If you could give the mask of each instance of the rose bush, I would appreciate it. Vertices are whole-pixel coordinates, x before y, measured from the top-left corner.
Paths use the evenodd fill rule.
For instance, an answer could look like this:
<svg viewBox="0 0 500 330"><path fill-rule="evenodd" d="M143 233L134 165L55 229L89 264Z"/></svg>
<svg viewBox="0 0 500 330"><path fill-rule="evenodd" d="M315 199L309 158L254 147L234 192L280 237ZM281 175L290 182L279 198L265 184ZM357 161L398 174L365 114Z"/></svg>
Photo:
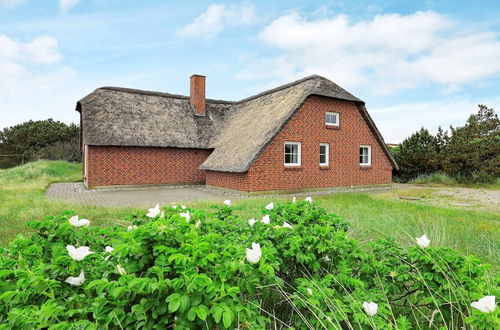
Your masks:
<svg viewBox="0 0 500 330"><path fill-rule="evenodd" d="M114 328L159 328L197 329L294 327L298 329L343 328L456 328L470 325L481 328L494 328L498 326L498 309L491 307L491 298L479 300L485 296L498 296L498 284L487 280L487 268L476 257L464 256L452 249L432 247L432 242L405 248L391 239L377 241L366 247L347 235L348 223L308 199L304 201L268 204L252 222L235 215L232 203L227 201L211 213L178 206L152 209L131 215L127 224L103 227L90 224L79 226L72 212L30 223L33 232L26 236L20 236L0 252L0 328L49 328L53 329ZM74 250L82 247L87 252L75 258Z"/></svg>

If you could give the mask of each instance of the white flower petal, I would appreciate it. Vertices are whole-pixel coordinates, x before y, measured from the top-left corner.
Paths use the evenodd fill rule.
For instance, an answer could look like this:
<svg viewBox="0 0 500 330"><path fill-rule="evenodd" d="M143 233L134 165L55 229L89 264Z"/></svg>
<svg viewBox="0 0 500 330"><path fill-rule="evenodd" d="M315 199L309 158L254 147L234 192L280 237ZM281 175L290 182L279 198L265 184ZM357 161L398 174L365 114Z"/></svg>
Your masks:
<svg viewBox="0 0 500 330"><path fill-rule="evenodd" d="M105 252L109 253L113 252L114 248L110 246L106 246L105 248Z"/></svg>
<svg viewBox="0 0 500 330"><path fill-rule="evenodd" d="M118 272L120 275L124 275L126 274L126 270L120 265L118 263L116 267Z"/></svg>
<svg viewBox="0 0 500 330"><path fill-rule="evenodd" d="M269 224L270 222L270 216L268 215L264 215L261 220L261 222L265 224Z"/></svg>
<svg viewBox="0 0 500 330"><path fill-rule="evenodd" d="M269 203L269 204L265 206L265 209L269 210L273 210L274 208L274 203L273 202Z"/></svg>
<svg viewBox="0 0 500 330"><path fill-rule="evenodd" d="M189 211L183 212L185 213L181 212L179 214L180 216L185 218L186 220L186 222L190 222L191 216L190 217L190 212Z"/></svg>
<svg viewBox="0 0 500 330"><path fill-rule="evenodd" d="M154 208L151 208L149 209L147 214L146 215L147 217L154 218L160 214L160 208L159 204L156 204Z"/></svg>
<svg viewBox="0 0 500 330"><path fill-rule="evenodd" d="M471 306L485 313L489 313L494 311L496 307L495 298L495 296L486 296L473 303L472 302Z"/></svg>
<svg viewBox="0 0 500 330"><path fill-rule="evenodd" d="M231 206L232 205L231 200L225 200L223 203L228 206Z"/></svg>
<svg viewBox="0 0 500 330"><path fill-rule="evenodd" d="M416 241L419 246L423 248L429 247L430 241L425 234L423 236L416 238Z"/></svg>
<svg viewBox="0 0 500 330"><path fill-rule="evenodd" d="M305 201L310 203L314 202L313 201L312 197L309 196L305 198Z"/></svg>
<svg viewBox="0 0 500 330"><path fill-rule="evenodd" d="M292 225L285 221L283 224L284 229L285 228L289 228L292 229L293 228Z"/></svg>
<svg viewBox="0 0 500 330"><path fill-rule="evenodd" d="M86 219L79 219L77 214L68 220L71 225L77 227L88 226L90 223L90 221Z"/></svg>
<svg viewBox="0 0 500 330"><path fill-rule="evenodd" d="M372 302L363 302L363 307L365 311L368 315L372 316L376 314L378 310L378 306L376 303Z"/></svg>
<svg viewBox="0 0 500 330"><path fill-rule="evenodd" d="M69 255L72 259L79 261L83 260L87 255L94 253L95 252L90 251L90 248L86 246L82 246L77 248L71 245L67 245L66 247Z"/></svg>
<svg viewBox="0 0 500 330"><path fill-rule="evenodd" d="M78 277L69 277L64 281L67 283L74 286L79 286L84 283L85 279L84 271L82 270Z"/></svg>
<svg viewBox="0 0 500 330"><path fill-rule="evenodd" d="M262 255L260 244L256 243L252 243L252 248L250 249L247 248L246 250L246 254L247 260L249 263L258 263Z"/></svg>

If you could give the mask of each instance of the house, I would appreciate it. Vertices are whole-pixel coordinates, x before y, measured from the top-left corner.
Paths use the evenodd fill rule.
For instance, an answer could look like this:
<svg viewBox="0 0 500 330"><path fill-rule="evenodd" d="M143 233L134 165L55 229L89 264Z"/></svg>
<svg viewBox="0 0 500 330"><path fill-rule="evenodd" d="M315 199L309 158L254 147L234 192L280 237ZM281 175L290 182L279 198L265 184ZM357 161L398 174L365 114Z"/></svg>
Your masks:
<svg viewBox="0 0 500 330"><path fill-rule="evenodd" d="M205 184L211 186L249 192L336 187L342 186L386 184L391 182L393 169L398 167L366 109L364 102L329 80L316 74L238 101L205 99L205 76L193 75L190 79L190 96L113 87L101 87L77 102L76 110L81 116L81 141L84 163L84 182L86 186L173 184Z"/></svg>

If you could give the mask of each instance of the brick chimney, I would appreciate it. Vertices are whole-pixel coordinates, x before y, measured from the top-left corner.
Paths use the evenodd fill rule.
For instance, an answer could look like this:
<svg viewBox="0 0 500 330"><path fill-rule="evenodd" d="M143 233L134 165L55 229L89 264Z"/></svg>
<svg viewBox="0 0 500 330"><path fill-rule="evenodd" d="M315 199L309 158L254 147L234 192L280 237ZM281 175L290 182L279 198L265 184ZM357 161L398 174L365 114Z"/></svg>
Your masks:
<svg viewBox="0 0 500 330"><path fill-rule="evenodd" d="M205 95L205 76L195 74L190 77L190 101L195 110L195 114L198 115L204 116L206 108Z"/></svg>

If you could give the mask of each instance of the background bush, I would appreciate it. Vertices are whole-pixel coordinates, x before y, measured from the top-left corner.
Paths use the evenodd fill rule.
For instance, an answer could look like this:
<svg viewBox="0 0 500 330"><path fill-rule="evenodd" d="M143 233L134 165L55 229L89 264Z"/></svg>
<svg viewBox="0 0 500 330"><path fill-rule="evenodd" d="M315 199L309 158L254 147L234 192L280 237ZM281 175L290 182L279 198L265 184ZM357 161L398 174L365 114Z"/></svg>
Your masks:
<svg viewBox="0 0 500 330"><path fill-rule="evenodd" d="M57 160L64 160L73 162L77 162L81 161L81 153L79 139L80 130L78 125L72 124L68 125L61 122L48 119L49 120L30 121L3 129L0 133L0 156L0 168L4 168L16 166L20 164L40 159Z"/></svg>
<svg viewBox="0 0 500 330"><path fill-rule="evenodd" d="M157 329L174 327L178 329L267 328L327 329L334 328L397 328L402 329L425 328L460 328L470 324L482 328L498 326L498 310L492 313L482 313L470 307L471 302L487 294L498 295L498 283L488 283L487 267L473 256L464 256L450 248L435 248L403 247L390 239L378 241L363 249L356 240L346 236L348 223L315 204L302 201L297 203L276 204L272 210L262 209L262 214L270 214L270 225L259 222L250 227L248 220L234 215L231 206L220 206L212 213L189 209L192 218L188 221L173 207L163 208L163 214L151 219L142 212L133 215L128 219L136 229L120 226L104 227L94 226L75 228L67 222L72 212L29 223L34 232L25 237L17 237L0 255L0 328L48 328L55 329L136 328ZM69 258L65 246L89 246L93 253L80 262ZM254 241L262 246L262 258L253 265L246 260L245 251ZM79 288L65 283L66 277L78 275L83 269L87 280ZM373 301L379 304L378 314L370 317L362 308L363 301ZM105 252L106 245L114 248L112 253ZM292 224L292 228L283 227L284 221ZM118 265L124 268L126 273L118 272Z"/></svg>
<svg viewBox="0 0 500 330"><path fill-rule="evenodd" d="M500 120L494 110L483 105L479 105L479 111L475 114L471 115L464 126L455 128L450 127L450 132L443 131L440 127L436 135L430 134L428 130L423 128L404 140L398 148L391 149L400 168L396 173L398 180L406 182L421 176L425 176L437 171L443 172L453 180L465 183L492 183L500 178Z"/></svg>

